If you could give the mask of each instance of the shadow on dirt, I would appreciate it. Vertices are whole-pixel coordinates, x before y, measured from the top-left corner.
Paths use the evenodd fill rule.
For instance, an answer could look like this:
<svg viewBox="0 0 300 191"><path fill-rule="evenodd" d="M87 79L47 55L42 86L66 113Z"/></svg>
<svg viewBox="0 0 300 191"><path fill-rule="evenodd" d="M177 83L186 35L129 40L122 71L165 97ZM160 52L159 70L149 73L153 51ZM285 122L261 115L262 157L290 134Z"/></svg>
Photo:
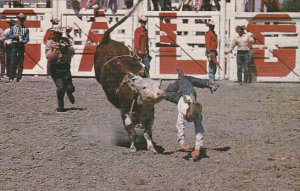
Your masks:
<svg viewBox="0 0 300 191"><path fill-rule="evenodd" d="M185 157L184 155L183 159L188 160L188 161L193 160L194 162L199 161L203 158L211 158L207 155L206 150L208 149L204 148L201 148L200 151L200 156L196 158L192 158L191 153L190 151Z"/></svg>
<svg viewBox="0 0 300 191"><path fill-rule="evenodd" d="M66 108L66 111L83 111L88 109L85 108L80 108L72 107L70 108Z"/></svg>
<svg viewBox="0 0 300 191"><path fill-rule="evenodd" d="M219 148L210 148L212 149L208 148L207 149L218 151L221 152L225 152L229 150L230 150L231 147L227 146Z"/></svg>
<svg viewBox="0 0 300 191"><path fill-rule="evenodd" d="M124 133L118 132L119 133L114 135L116 136L112 139L112 143L117 146L123 147L130 148L130 144ZM143 150L147 150L147 143L145 139L142 135L137 135L137 136L136 140L135 145L138 151ZM154 142L153 143L155 148L159 154L164 154L165 149L161 146Z"/></svg>
<svg viewBox="0 0 300 191"><path fill-rule="evenodd" d="M207 150L213 150L221 152L225 152L229 150L230 150L231 147L227 146L219 148L201 148L200 152L200 156L196 158L193 159L191 156L191 151L188 151L188 154L182 158L184 159L190 161L188 160L193 160L195 162L199 161L204 158L210 158L207 154Z"/></svg>

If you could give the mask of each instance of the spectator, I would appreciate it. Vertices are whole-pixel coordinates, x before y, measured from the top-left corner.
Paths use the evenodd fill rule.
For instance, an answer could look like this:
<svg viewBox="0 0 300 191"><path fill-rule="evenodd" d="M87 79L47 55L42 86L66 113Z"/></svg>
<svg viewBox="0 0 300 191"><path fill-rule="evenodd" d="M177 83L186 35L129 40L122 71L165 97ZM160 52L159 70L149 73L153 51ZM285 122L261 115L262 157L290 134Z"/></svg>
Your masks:
<svg viewBox="0 0 300 191"><path fill-rule="evenodd" d="M94 10L94 16L97 17L98 17L98 13L101 8L104 8L102 9L106 12L108 9L108 1L110 0L96 0L92 1L88 1L87 4L87 9L89 8L93 8ZM88 21L88 22L92 22L95 21L94 18L90 18Z"/></svg>
<svg viewBox="0 0 300 191"><path fill-rule="evenodd" d="M127 9L130 9L133 5L133 0L125 0L125 4Z"/></svg>
<svg viewBox="0 0 300 191"><path fill-rule="evenodd" d="M237 26L236 29L237 34L233 39L231 44L229 48L229 50L225 51L225 55L227 55L229 53L237 46L237 74L238 82L240 85L244 85L244 83L247 83L249 82L248 74L249 60L249 54L250 46L253 41L253 38L248 35L243 31L245 30L244 26ZM244 82L242 80L242 70L244 67Z"/></svg>
<svg viewBox="0 0 300 191"><path fill-rule="evenodd" d="M193 0L181 0L179 5L176 10L181 11L192 11L194 9L193 6Z"/></svg>
<svg viewBox="0 0 300 191"><path fill-rule="evenodd" d="M76 16L81 20L82 20L82 16L80 14L81 9L81 5L79 1L77 0L72 0L72 7Z"/></svg>
<svg viewBox="0 0 300 191"><path fill-rule="evenodd" d="M3 38L5 38L4 44L5 52L5 57L6 57L5 61L5 65L4 69L6 68L7 70L7 74L9 78L8 69L9 67L10 69L10 65L11 49L12 39L10 39L8 38L10 33L11 28L15 25L15 21L13 20L9 20L8 22L9 26L8 28L4 30L3 35L4 35Z"/></svg>
<svg viewBox="0 0 300 191"><path fill-rule="evenodd" d="M260 3L260 11L263 12L264 12L264 6L266 6L267 10L267 12L280 12L281 10L281 6L279 2L279 0L261 0Z"/></svg>
<svg viewBox="0 0 300 191"><path fill-rule="evenodd" d="M75 103L75 98L72 93L75 91L75 87L73 86L71 73L70 70L70 58L75 54L74 50L70 45L70 43L68 39L62 36L63 31L59 28L53 28L53 38L47 41L46 49L45 51L46 57L48 61L48 65L50 65L50 73L53 80L57 88L56 92L57 96L58 103L57 112L65 112L66 110L64 107L64 96L66 91L70 102L73 104Z"/></svg>
<svg viewBox="0 0 300 191"><path fill-rule="evenodd" d="M250 7L249 0L244 0L245 8L245 12L250 12Z"/></svg>
<svg viewBox="0 0 300 191"><path fill-rule="evenodd" d="M212 7L211 0L203 0L202 5L203 3L202 10L205 11L212 11ZM219 0L214 0L215 5L218 11L220 11L220 7Z"/></svg>
<svg viewBox="0 0 300 191"><path fill-rule="evenodd" d="M211 11L212 9L212 5L210 1L211 0L203 0L203 11Z"/></svg>
<svg viewBox="0 0 300 191"><path fill-rule="evenodd" d="M203 0L196 0L195 3L195 4L194 8L197 13L198 11L202 10L203 4Z"/></svg>
<svg viewBox="0 0 300 191"><path fill-rule="evenodd" d="M213 62L215 61L218 54L217 51L218 42L217 35L214 30L215 26L214 22L212 21L207 22L207 24L209 28L209 31L206 33L205 38L206 55L209 62L209 80L213 82L215 81L215 76L217 69L217 63Z"/></svg>
<svg viewBox="0 0 300 191"><path fill-rule="evenodd" d="M159 11L159 5L158 1L160 0L151 0L152 2L153 7L153 11ZM152 5L148 4L148 10L151 10L151 6Z"/></svg>
<svg viewBox="0 0 300 191"><path fill-rule="evenodd" d="M170 11L172 10L171 6L172 8L171 4L171 1L169 0L159 0L160 10L163 11Z"/></svg>
<svg viewBox="0 0 300 191"><path fill-rule="evenodd" d="M93 9L98 9L98 10L102 7L103 7L104 4L107 4L107 0L88 0L86 5L86 9L95 8Z"/></svg>
<svg viewBox="0 0 300 191"><path fill-rule="evenodd" d="M12 41L10 59L10 65L8 73L9 73L9 82L12 82L16 76L16 69L18 69L17 80L18 83L21 80L23 72L24 55L25 51L25 46L29 41L29 30L24 24L25 19L26 21L26 16L22 13L21 13L17 15L18 21L17 25L12 26L10 30L9 37Z"/></svg>
<svg viewBox="0 0 300 191"><path fill-rule="evenodd" d="M189 145L185 144L185 132L184 134L185 126L186 122L193 122L195 128L196 138L194 151L192 153L192 158L198 158L200 155L200 148L203 147L204 129L202 123L202 107L200 103L196 99L197 96L194 87L205 88L209 88L213 92L217 91L218 85L209 82L208 80L200 79L190 76L184 76L183 71L177 68L178 72L178 80L168 85L165 91L165 99L173 103L177 104L178 116L176 125L177 129L177 134L179 146L180 149L185 151L190 149Z"/></svg>
<svg viewBox="0 0 300 191"><path fill-rule="evenodd" d="M23 3L19 1L13 1L13 7L16 8L23 8Z"/></svg>
<svg viewBox="0 0 300 191"><path fill-rule="evenodd" d="M220 6L219 1L221 0L214 0L215 5L217 10L220 11Z"/></svg>
<svg viewBox="0 0 300 191"><path fill-rule="evenodd" d="M134 35L134 50L137 55L142 59L142 63L145 65L145 69L146 69L148 73L150 69L150 64L151 58L149 55L149 46L148 31L146 28L147 19L145 16L141 16L139 20L139 22L141 26L136 29Z"/></svg>
<svg viewBox="0 0 300 191"><path fill-rule="evenodd" d="M51 8L52 7L51 4L52 6L51 0L46 0L46 8Z"/></svg>
<svg viewBox="0 0 300 191"><path fill-rule="evenodd" d="M5 72L5 55L4 42L6 38L6 37L2 28L0 28L0 67L1 65L0 70L0 78L2 78L4 76Z"/></svg>
<svg viewBox="0 0 300 191"><path fill-rule="evenodd" d="M105 7L108 7L110 10L111 8L111 10L114 15L117 11L118 7L118 0L108 0L108 6Z"/></svg>

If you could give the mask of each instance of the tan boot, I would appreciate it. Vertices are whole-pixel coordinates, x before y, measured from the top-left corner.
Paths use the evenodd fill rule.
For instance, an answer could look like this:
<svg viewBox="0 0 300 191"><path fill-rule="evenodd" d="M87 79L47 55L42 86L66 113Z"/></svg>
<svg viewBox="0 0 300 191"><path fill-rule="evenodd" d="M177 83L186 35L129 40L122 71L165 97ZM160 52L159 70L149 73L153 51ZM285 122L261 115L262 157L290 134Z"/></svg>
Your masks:
<svg viewBox="0 0 300 191"><path fill-rule="evenodd" d="M190 146L186 144L183 144L179 146L179 150L186 151L190 150Z"/></svg>
<svg viewBox="0 0 300 191"><path fill-rule="evenodd" d="M191 154L192 158L195 159L199 157L200 155L200 150L194 150Z"/></svg>

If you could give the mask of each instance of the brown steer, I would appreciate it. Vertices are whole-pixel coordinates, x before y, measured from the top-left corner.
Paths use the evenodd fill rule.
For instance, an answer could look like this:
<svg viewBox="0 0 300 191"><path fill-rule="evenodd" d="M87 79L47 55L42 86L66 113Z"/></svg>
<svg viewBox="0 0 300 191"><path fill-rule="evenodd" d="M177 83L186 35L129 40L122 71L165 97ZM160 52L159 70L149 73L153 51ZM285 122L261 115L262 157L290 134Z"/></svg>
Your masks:
<svg viewBox="0 0 300 191"><path fill-rule="evenodd" d="M124 125L129 137L130 145L130 152L136 152L135 142L136 138L136 133L134 129L136 126L140 126L144 128L144 136L147 142L147 147L150 152L157 153L152 142L152 128L154 120L154 105L159 102L164 98L164 93L160 88L160 83L147 77L144 66L132 53L124 44L110 39L110 34L113 30L127 19L133 12L136 7L141 1L140 0L133 8L128 15L123 18L117 23L105 32L102 42L97 47L94 58L94 68L97 81L101 84L109 101L116 107L120 109Z"/></svg>

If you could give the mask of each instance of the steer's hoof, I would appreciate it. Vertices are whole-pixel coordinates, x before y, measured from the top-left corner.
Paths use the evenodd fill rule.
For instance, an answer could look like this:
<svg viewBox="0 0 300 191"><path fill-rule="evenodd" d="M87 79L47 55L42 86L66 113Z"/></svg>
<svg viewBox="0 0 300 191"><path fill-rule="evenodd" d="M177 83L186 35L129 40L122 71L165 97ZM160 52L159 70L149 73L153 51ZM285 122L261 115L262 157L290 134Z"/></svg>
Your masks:
<svg viewBox="0 0 300 191"><path fill-rule="evenodd" d="M137 150L135 146L131 146L129 150L129 151L133 153L137 152Z"/></svg>
<svg viewBox="0 0 300 191"><path fill-rule="evenodd" d="M151 145L148 149L148 151L152 154L157 154L158 153L154 147L152 146Z"/></svg>

